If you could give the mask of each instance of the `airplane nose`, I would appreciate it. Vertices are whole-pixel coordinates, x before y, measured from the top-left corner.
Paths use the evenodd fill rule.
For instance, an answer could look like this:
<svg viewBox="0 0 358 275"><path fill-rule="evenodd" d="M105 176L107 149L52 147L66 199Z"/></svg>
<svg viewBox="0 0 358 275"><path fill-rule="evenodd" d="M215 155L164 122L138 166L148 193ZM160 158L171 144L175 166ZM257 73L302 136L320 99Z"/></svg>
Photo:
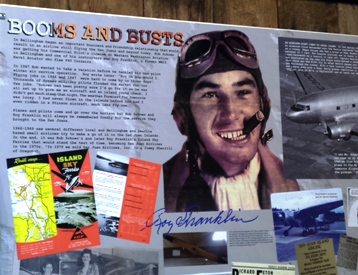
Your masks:
<svg viewBox="0 0 358 275"><path fill-rule="evenodd" d="M286 117L290 120L294 122L298 122L297 121L298 112L297 112L294 110L293 109L294 106L291 106L286 112Z"/></svg>

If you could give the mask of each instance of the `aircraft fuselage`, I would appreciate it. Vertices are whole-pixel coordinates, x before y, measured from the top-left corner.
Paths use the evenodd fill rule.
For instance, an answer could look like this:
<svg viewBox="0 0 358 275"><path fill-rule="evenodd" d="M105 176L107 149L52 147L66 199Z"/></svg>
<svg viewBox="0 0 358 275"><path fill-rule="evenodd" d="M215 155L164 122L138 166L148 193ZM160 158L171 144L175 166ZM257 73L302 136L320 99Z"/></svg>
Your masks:
<svg viewBox="0 0 358 275"><path fill-rule="evenodd" d="M314 123L320 123L324 122L328 124L332 122L343 121L358 117L358 85L353 87L349 87L329 90L314 93L300 97L297 101L296 104L291 106L286 113L286 117L293 122L305 124Z"/></svg>

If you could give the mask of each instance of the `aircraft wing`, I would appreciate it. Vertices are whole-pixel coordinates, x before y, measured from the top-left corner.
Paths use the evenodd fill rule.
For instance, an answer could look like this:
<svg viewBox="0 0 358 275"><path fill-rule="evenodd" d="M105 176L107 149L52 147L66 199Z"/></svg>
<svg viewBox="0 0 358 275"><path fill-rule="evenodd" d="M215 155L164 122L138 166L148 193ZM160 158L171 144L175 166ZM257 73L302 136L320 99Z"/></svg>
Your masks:
<svg viewBox="0 0 358 275"><path fill-rule="evenodd" d="M354 115L354 116L348 118L340 119L339 120L340 124L344 125L348 125L350 126L350 130L349 134L352 135L358 136L358 122L357 124L358 115Z"/></svg>
<svg viewBox="0 0 358 275"><path fill-rule="evenodd" d="M77 177L74 177L72 181L69 183L70 187L69 189L73 189L74 187L78 187L93 188L93 186L85 183L78 177L80 176L75 176Z"/></svg>
<svg viewBox="0 0 358 275"><path fill-rule="evenodd" d="M297 219L304 220L308 217L317 217L321 214L328 212L343 205L343 200L338 200L336 201L335 201L318 205L308 207L301 210L296 214L295 218Z"/></svg>
<svg viewBox="0 0 358 275"><path fill-rule="evenodd" d="M93 188L93 186L82 182L79 186L87 188Z"/></svg>
<svg viewBox="0 0 358 275"><path fill-rule="evenodd" d="M59 177L63 180L65 181L66 180L66 176L65 176L62 174L54 170L51 170L51 172L55 174L55 175Z"/></svg>

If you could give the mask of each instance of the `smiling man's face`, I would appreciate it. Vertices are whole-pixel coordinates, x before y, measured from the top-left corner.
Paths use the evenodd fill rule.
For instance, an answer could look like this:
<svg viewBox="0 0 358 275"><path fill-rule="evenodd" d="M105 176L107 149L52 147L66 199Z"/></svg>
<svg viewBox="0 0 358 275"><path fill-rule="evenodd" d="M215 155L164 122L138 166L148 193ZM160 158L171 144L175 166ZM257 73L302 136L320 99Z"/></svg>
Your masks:
<svg viewBox="0 0 358 275"><path fill-rule="evenodd" d="M257 126L250 134L243 135L244 122L254 115L260 108L260 100L258 88L255 80L250 72L239 70L225 72L206 75L200 78L194 86L190 99L190 107L200 139L205 149L210 155L224 170L227 176L231 176L243 172L257 151L259 141L261 125Z"/></svg>

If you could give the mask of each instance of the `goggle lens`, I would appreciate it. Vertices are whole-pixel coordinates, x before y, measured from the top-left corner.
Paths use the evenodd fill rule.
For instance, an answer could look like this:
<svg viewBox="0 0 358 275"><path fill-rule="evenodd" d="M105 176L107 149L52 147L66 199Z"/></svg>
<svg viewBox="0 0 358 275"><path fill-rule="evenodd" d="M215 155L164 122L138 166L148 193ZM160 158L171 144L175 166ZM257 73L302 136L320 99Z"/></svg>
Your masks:
<svg viewBox="0 0 358 275"><path fill-rule="evenodd" d="M258 68L258 64L255 51L246 35L238 31L225 31L223 32L211 32L194 36L188 39L182 48L179 57L179 65L181 68L181 75L185 78L191 78L199 76L205 72L214 62L218 45L223 45L226 50L233 60L242 65L248 68Z"/></svg>
<svg viewBox="0 0 358 275"><path fill-rule="evenodd" d="M246 43L243 42L242 39L237 38L239 37L232 36L228 36L230 37L226 37L225 42L226 40L226 44L230 46L233 50L237 50L246 51L248 54L249 52L249 50Z"/></svg>
<svg viewBox="0 0 358 275"><path fill-rule="evenodd" d="M210 40L206 39L201 39L195 41L191 44L187 46L187 50L184 55L184 64L189 64L194 61L198 60L206 55L210 52L210 50L212 43Z"/></svg>

